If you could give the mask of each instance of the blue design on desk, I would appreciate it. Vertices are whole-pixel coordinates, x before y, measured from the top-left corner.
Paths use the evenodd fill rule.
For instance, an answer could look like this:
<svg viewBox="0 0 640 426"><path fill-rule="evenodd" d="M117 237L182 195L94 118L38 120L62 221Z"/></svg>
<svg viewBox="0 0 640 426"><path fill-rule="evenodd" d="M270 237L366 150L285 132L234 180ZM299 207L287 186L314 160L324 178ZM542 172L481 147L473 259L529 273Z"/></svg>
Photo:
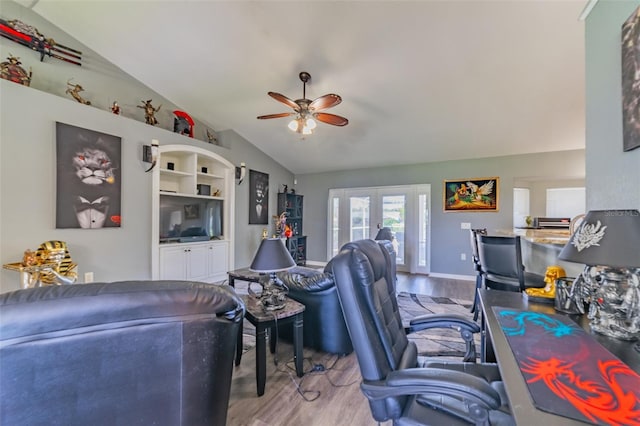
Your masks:
<svg viewBox="0 0 640 426"><path fill-rule="evenodd" d="M576 333L579 329L577 325L566 324L546 314L534 312L502 310L497 314L501 317L507 318L510 317L516 323L516 327L509 327L502 325L503 330L507 336L512 336L525 335L527 324L538 326L542 327L546 332L556 337L568 336Z"/></svg>

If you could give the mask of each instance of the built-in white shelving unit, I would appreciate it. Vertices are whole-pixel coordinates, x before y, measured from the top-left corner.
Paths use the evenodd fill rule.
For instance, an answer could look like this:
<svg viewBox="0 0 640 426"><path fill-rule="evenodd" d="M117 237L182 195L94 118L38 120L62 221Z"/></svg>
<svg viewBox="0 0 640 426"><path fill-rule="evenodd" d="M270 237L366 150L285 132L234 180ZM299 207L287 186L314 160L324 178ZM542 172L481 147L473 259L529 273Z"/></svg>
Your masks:
<svg viewBox="0 0 640 426"><path fill-rule="evenodd" d="M227 271L233 270L234 188L234 178L235 166L224 158L212 152L196 147L185 145L168 145L159 147L159 158L154 169L152 203L152 279L191 280L210 282L222 281L227 278Z"/></svg>

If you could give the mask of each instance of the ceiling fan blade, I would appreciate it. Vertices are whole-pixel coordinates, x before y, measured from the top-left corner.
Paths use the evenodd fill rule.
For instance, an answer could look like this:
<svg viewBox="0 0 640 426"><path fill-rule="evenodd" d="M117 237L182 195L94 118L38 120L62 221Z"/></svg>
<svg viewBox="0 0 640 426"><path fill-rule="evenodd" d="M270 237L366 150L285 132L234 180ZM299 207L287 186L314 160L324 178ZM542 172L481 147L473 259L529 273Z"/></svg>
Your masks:
<svg viewBox="0 0 640 426"><path fill-rule="evenodd" d="M314 113L313 116L320 121L329 124L337 126L344 126L348 124L348 119L337 115L326 113Z"/></svg>
<svg viewBox="0 0 640 426"><path fill-rule="evenodd" d="M276 100L294 109L296 112L299 111L299 105L294 101L283 95L279 93L273 92L268 92L269 97L270 96Z"/></svg>
<svg viewBox="0 0 640 426"><path fill-rule="evenodd" d="M317 111L328 108L333 107L341 103L342 100L340 96L335 94L327 94L316 99L312 101L309 105L309 110L313 111Z"/></svg>
<svg viewBox="0 0 640 426"><path fill-rule="evenodd" d="M257 119L265 119L280 118L290 116L296 114L292 112L290 113L281 113L258 116Z"/></svg>

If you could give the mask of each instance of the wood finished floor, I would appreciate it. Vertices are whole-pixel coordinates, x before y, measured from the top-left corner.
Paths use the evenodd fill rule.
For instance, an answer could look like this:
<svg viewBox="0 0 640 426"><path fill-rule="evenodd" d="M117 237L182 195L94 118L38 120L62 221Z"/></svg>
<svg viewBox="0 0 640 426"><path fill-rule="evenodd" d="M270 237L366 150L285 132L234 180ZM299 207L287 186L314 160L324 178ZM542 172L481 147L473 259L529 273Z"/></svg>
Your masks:
<svg viewBox="0 0 640 426"><path fill-rule="evenodd" d="M304 378L298 378L295 373L292 361L292 345L284 342L278 342L277 355L279 362L275 366L273 355L267 351L267 378L264 396L258 397L256 391L255 362L255 349L250 350L243 355L241 364L234 368L227 422L228 426L339 426L344 425L365 426L378 424L371 415L368 403L359 388L361 379L357 361L354 353L341 357L304 348ZM471 300L474 293L474 283L469 281L435 278L419 275L398 274L398 291ZM314 364L322 364L325 368L325 372L315 372L311 371ZM380 424L387 426L391 425L391 421Z"/></svg>

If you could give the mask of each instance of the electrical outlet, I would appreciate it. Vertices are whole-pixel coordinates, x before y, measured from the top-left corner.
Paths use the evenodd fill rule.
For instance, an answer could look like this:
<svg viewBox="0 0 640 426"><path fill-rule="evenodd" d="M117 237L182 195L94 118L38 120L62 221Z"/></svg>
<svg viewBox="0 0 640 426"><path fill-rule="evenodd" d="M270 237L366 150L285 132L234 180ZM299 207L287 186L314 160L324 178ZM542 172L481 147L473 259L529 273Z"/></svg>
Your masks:
<svg viewBox="0 0 640 426"><path fill-rule="evenodd" d="M461 225L461 229L471 229L471 224L466 222L462 222Z"/></svg>
<svg viewBox="0 0 640 426"><path fill-rule="evenodd" d="M84 283L92 283L94 280L94 273L92 272L85 272L84 275Z"/></svg>
<svg viewBox="0 0 640 426"><path fill-rule="evenodd" d="M460 255L460 259L461 261L465 261L466 259L466 253L461 253Z"/></svg>

